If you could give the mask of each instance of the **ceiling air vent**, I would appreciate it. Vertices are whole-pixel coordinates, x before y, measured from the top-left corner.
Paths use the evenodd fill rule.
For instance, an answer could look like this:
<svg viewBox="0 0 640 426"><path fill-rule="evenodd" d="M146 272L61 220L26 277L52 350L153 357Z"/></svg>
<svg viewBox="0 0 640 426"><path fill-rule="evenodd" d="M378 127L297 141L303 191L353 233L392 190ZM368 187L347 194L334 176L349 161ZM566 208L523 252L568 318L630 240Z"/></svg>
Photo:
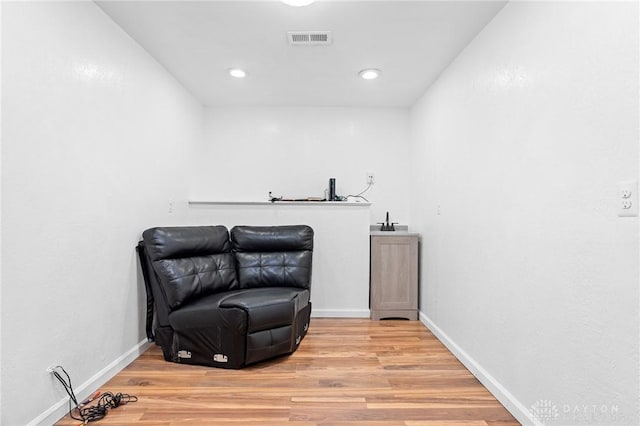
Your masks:
<svg viewBox="0 0 640 426"><path fill-rule="evenodd" d="M332 40L330 31L297 31L293 32L287 32L289 43L292 45L327 45L331 44Z"/></svg>

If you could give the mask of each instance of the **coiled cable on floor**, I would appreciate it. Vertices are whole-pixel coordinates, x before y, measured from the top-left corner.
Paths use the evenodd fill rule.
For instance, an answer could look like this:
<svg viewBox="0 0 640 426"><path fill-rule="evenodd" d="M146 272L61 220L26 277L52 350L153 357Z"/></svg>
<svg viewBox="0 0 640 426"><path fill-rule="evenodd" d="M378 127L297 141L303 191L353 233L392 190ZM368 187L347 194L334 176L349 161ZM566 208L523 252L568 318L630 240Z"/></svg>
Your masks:
<svg viewBox="0 0 640 426"><path fill-rule="evenodd" d="M106 392L100 394L97 404L93 406L83 407L84 404L90 402L91 400L84 401L83 403L79 403L72 386L70 376L62 366L56 366L51 369L51 372L62 385L69 397L69 416L74 419L81 421L85 424L103 419L108 414L108 410L133 402L139 401L136 396L127 394Z"/></svg>

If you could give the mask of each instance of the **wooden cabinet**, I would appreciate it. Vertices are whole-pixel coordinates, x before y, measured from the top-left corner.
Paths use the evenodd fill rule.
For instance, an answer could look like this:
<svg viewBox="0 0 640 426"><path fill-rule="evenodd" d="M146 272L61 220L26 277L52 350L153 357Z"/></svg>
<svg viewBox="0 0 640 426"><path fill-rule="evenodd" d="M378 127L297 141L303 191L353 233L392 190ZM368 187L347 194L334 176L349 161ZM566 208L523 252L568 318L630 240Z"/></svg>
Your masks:
<svg viewBox="0 0 640 426"><path fill-rule="evenodd" d="M404 318L412 320L418 320L418 234L403 232L372 232L370 246L371 250L370 263L370 305L371 319L376 320L387 318Z"/></svg>

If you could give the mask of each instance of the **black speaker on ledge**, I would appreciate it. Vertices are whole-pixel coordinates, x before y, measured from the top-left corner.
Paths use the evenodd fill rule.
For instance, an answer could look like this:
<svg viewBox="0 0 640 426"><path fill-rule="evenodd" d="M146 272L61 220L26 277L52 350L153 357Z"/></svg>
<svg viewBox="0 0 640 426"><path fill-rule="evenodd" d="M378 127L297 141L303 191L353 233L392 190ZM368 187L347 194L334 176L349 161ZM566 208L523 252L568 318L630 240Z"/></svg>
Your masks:
<svg viewBox="0 0 640 426"><path fill-rule="evenodd" d="M336 199L336 179L334 178L330 178L329 181L329 196L327 201L335 201Z"/></svg>

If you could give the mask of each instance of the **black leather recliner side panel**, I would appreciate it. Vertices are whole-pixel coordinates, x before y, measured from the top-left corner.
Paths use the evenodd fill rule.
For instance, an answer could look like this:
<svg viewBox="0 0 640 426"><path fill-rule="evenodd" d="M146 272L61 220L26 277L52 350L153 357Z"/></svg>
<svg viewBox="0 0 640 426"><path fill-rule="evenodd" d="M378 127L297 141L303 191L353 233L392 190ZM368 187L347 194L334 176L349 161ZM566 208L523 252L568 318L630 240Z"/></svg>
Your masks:
<svg viewBox="0 0 640 426"><path fill-rule="evenodd" d="M146 331L149 341L153 341L162 348L164 359L170 361L172 357L171 353L171 349L173 342L173 330L169 324L169 307L165 296L160 284L159 279L152 266L144 242L140 241L137 247L137 250L145 282L147 297L147 306Z"/></svg>
<svg viewBox="0 0 640 426"><path fill-rule="evenodd" d="M300 343L304 338L309 328L311 319L310 317L312 309L312 303L310 302L303 307L298 313L296 320L295 329L295 342L294 340L295 347L291 350L295 350Z"/></svg>

